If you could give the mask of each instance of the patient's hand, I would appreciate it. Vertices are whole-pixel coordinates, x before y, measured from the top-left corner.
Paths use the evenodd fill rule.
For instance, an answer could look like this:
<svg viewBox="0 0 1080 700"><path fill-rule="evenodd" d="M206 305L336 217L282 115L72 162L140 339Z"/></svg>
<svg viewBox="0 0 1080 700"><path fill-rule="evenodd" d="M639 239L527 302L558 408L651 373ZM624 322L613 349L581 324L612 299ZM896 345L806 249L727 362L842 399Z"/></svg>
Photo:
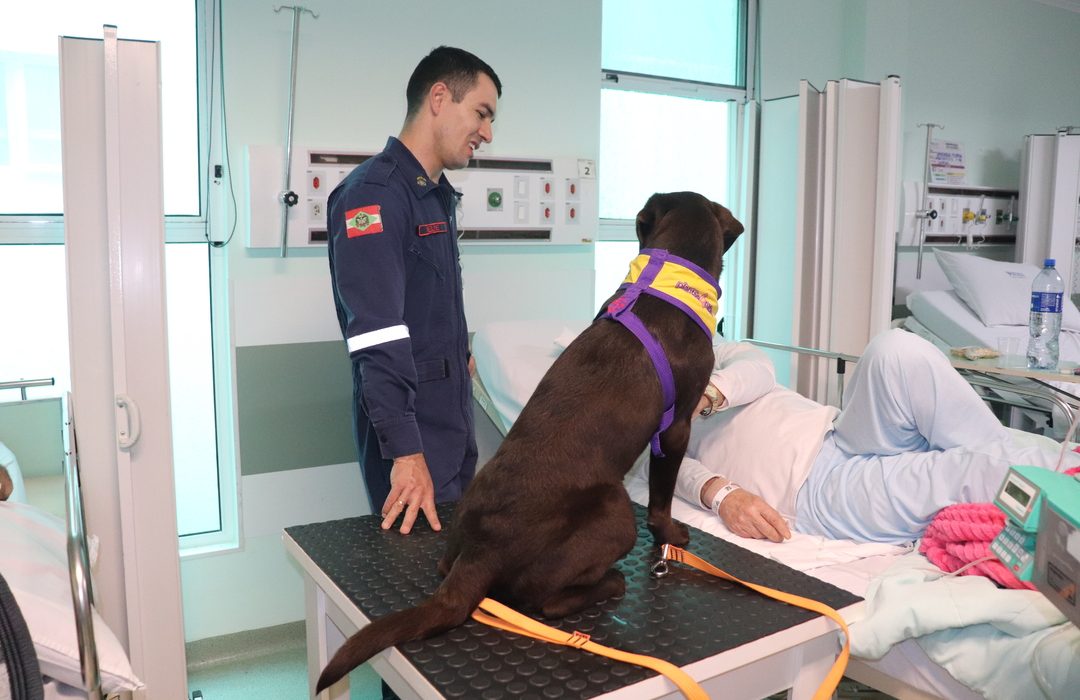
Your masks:
<svg viewBox="0 0 1080 700"><path fill-rule="evenodd" d="M10 497L13 492L13 482L8 471L5 467L0 466L0 501L5 501Z"/></svg>
<svg viewBox="0 0 1080 700"><path fill-rule="evenodd" d="M752 492L740 488L727 495L719 507L719 516L727 527L735 534L746 538L767 539L778 543L791 537L790 529L779 513L762 499Z"/></svg>

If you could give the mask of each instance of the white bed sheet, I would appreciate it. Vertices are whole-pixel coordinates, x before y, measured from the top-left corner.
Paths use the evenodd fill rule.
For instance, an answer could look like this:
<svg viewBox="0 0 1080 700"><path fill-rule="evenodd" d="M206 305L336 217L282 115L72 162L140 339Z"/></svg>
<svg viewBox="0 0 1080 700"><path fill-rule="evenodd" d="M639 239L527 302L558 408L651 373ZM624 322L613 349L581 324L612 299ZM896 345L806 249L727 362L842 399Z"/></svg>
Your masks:
<svg viewBox="0 0 1080 700"><path fill-rule="evenodd" d="M977 345L997 349L998 337L1020 338L1022 348L1026 347L1029 329L1025 326L986 326L962 300L951 290L935 290L914 293L908 297L907 305L914 318L929 331L951 347ZM1059 338L1060 360L1068 362L1080 362L1080 333L1062 330Z"/></svg>
<svg viewBox="0 0 1080 700"><path fill-rule="evenodd" d="M30 504L0 502L0 567L27 624L43 675L56 680L49 692L58 697L73 697L64 684L73 687L81 685L80 651L76 631L68 565L66 523L62 520ZM132 670L125 650L102 617L94 609L93 623L103 690L114 693L144 687Z"/></svg>
<svg viewBox="0 0 1080 700"><path fill-rule="evenodd" d="M590 321L537 320L533 321L510 321L489 323L477 331L472 340L471 351L476 363L477 371L500 419L505 427L512 425L540 380L568 342L588 326Z"/></svg>
<svg viewBox="0 0 1080 700"><path fill-rule="evenodd" d="M508 426L515 420L537 384L571 336L587 326L587 322L554 321L502 322L489 324L478 329L473 339L472 350L476 360L478 373L503 423ZM826 581L860 596L864 595L872 579L883 571L899 556L911 550L897 546L835 541L794 532L791 540L781 544L742 538L730 533L717 516L676 498L672 513L676 519ZM860 660L861 666L934 696L967 700L978 696L954 679L940 666L930 660L913 639L897 645L879 661ZM647 484L635 469L627 478L627 488L633 500L643 505L647 503Z"/></svg>

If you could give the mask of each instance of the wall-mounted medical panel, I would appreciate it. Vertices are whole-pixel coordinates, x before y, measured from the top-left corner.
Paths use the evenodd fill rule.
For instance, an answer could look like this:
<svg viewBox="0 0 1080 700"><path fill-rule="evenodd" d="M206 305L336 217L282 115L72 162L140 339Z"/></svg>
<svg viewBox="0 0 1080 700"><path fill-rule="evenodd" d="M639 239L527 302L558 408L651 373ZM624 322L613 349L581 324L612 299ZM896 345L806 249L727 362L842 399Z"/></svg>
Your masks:
<svg viewBox="0 0 1080 700"><path fill-rule="evenodd" d="M483 157L473 158L465 169L447 172L447 177L461 195L457 208L459 239L467 243L535 243L576 244L592 242L598 230L598 196L594 161L571 158L534 159ZM371 153L325 149L295 148L290 169L289 191L295 194L295 205L283 205L282 147L271 145L248 145L246 155L249 224L247 242L248 248L279 248L281 243L281 215L287 209L288 247L296 248L327 245L326 207L329 194L355 167L370 157Z"/></svg>
<svg viewBox="0 0 1080 700"><path fill-rule="evenodd" d="M289 191L295 194L295 205L289 206L283 205L283 147L275 145L250 145L246 148L248 229L247 248L279 248L281 244L281 218L283 210L287 210L288 222L288 247L295 248L327 245L326 209L328 195L355 167L370 157L370 153L298 148L294 149L290 170Z"/></svg>
<svg viewBox="0 0 1080 700"><path fill-rule="evenodd" d="M1011 243L1015 238L1020 217L1019 191L1015 190L973 186L951 186L931 184L924 208L923 184L915 181L904 181L902 191L903 221L898 243L901 247L918 246L920 235L924 236L924 243L945 244Z"/></svg>
<svg viewBox="0 0 1080 700"><path fill-rule="evenodd" d="M448 178L461 194L458 211L458 229L462 242L512 243L516 242L570 244L592 242L598 230L598 198L594 162L571 158L529 159L477 157L464 169L446 173Z"/></svg>

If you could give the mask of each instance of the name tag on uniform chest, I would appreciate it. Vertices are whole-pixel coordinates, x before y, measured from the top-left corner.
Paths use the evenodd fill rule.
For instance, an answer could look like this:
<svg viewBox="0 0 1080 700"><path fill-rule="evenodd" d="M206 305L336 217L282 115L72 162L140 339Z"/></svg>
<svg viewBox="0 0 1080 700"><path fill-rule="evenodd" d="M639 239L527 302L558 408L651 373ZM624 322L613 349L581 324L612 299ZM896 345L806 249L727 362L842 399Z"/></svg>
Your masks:
<svg viewBox="0 0 1080 700"><path fill-rule="evenodd" d="M418 235L422 237L449 232L448 231L448 223L445 221L430 223L418 225Z"/></svg>

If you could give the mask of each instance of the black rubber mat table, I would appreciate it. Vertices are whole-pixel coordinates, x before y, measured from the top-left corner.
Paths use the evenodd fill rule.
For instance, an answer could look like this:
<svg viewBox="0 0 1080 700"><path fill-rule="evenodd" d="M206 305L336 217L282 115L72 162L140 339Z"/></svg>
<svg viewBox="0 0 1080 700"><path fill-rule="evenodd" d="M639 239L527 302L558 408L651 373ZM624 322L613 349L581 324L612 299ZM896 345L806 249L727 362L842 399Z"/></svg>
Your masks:
<svg viewBox="0 0 1080 700"><path fill-rule="evenodd" d="M638 545L617 565L627 577L627 594L570 617L546 622L561 629L589 634L595 642L622 650L659 657L682 667L715 697L759 697L791 687L795 696L809 696L828 670L839 649L837 625L811 612L775 601L745 588L673 563L669 576L657 580L648 574L658 552L644 523L644 509L636 505L639 527ZM470 620L465 625L428 640L406 643L375 656L372 665L403 698L612 698L680 697L672 683L654 672L568 647L553 645L498 630ZM375 515L286 528L285 548L304 570L307 605L309 679L313 680L341 641L371 619L418 603L433 592L440 582L435 566L443 550L447 531L435 533L420 521L409 536L382 530ZM861 599L838 588L694 528L688 549L736 577L814 599L841 610ZM346 681L327 691L331 698L349 698ZM453 504L438 507L441 522L450 523Z"/></svg>

